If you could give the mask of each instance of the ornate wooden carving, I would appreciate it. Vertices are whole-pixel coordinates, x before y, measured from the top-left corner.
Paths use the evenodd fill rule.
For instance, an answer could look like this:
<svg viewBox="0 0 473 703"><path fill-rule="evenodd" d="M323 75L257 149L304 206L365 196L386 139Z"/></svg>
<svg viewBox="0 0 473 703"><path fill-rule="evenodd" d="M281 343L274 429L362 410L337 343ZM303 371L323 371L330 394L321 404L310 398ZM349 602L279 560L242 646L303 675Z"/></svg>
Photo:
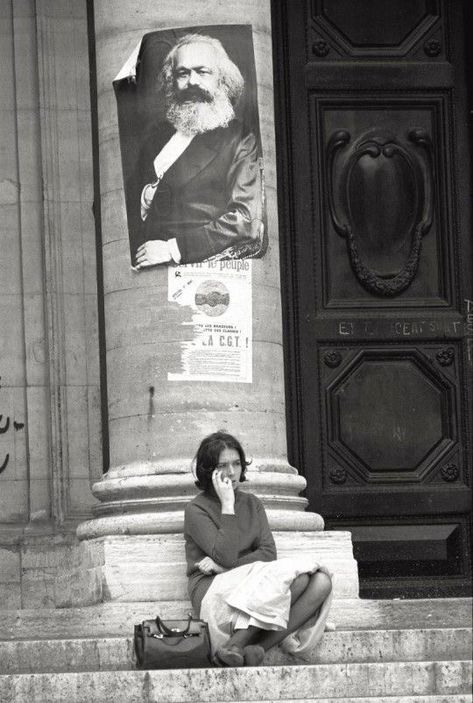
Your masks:
<svg viewBox="0 0 473 703"><path fill-rule="evenodd" d="M424 43L424 50L427 56L432 57L438 57L441 52L442 48L442 44L440 40L433 37Z"/></svg>
<svg viewBox="0 0 473 703"><path fill-rule="evenodd" d="M323 39L319 38L313 42L312 46L312 50L313 54L319 57L323 57L327 56L330 51L330 47L328 43Z"/></svg>
<svg viewBox="0 0 473 703"><path fill-rule="evenodd" d="M334 468L330 471L330 478L332 482L338 485L344 484L347 479L347 471L343 468L338 466Z"/></svg>
<svg viewBox="0 0 473 703"><path fill-rule="evenodd" d="M442 366L449 366L453 363L455 356L455 351L453 347L449 347L443 349L436 354L437 362Z"/></svg>
<svg viewBox="0 0 473 703"><path fill-rule="evenodd" d="M331 368L335 368L339 366L342 360L342 356L340 352L336 350L332 350L324 353L324 362L327 366Z"/></svg>
<svg viewBox="0 0 473 703"><path fill-rule="evenodd" d="M449 482L453 482L457 480L459 476L459 471L457 466L453 463L449 463L442 467L440 472L442 477L444 481Z"/></svg>
<svg viewBox="0 0 473 703"><path fill-rule="evenodd" d="M349 145L351 137L347 130L338 130L332 134L327 147L327 165L328 203L331 219L336 232L346 239L348 253L352 269L360 283L370 292L376 295L388 297L396 296L409 287L418 270L422 241L432 225L433 209L433 151L431 139L424 129L412 129L407 136L411 142L425 151L426 157L424 167L419 161L415 152L386 131L369 130L348 148L338 179L341 203L338 212L335 202L335 165L337 153ZM374 254L378 265L385 266L386 260L391 261L393 253L403 248L410 248L405 263L398 271L379 273L364 262L367 253ZM384 232L377 227L383 221ZM380 192L390 200L379 196ZM408 209L408 217L403 216Z"/></svg>

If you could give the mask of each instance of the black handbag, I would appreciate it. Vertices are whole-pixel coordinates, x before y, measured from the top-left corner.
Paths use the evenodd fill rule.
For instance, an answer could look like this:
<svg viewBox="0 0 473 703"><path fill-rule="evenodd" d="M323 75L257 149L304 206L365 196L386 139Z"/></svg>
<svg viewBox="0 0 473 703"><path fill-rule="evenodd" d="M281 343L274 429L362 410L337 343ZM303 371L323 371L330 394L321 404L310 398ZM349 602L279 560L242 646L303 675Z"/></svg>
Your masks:
<svg viewBox="0 0 473 703"><path fill-rule="evenodd" d="M194 619L190 613L187 620L168 620L164 621L158 616L153 620L146 620L134 627L134 645L138 667L146 669L204 668L212 666L211 659L210 639L207 622L200 620Z"/></svg>

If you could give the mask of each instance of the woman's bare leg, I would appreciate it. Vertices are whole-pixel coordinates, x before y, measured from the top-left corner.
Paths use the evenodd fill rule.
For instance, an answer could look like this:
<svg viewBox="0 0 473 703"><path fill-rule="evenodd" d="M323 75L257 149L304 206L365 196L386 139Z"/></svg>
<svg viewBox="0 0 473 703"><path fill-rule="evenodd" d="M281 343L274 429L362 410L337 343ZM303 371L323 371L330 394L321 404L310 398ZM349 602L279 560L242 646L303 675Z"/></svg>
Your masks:
<svg viewBox="0 0 473 703"><path fill-rule="evenodd" d="M291 608L287 629L283 631L268 631L252 626L234 632L218 654L223 661L227 660L236 662L230 665L239 666L240 657L243 656L246 664L252 666L260 664L264 656L264 652L279 643L289 634L297 629L313 615L331 591L331 580L327 575L321 572L310 575L306 573L297 576L291 584Z"/></svg>
<svg viewBox="0 0 473 703"><path fill-rule="evenodd" d="M309 584L310 578L310 574L304 573L297 576L293 581L290 587L291 597L291 608L298 599L304 592Z"/></svg>
<svg viewBox="0 0 473 703"><path fill-rule="evenodd" d="M244 647L248 644L252 644L258 641L263 633L268 631L251 625L246 630L235 630L225 646L228 647L234 645L238 647ZM309 574L301 574L295 578L290 587L291 595L291 608L297 600L302 595L309 584L310 578Z"/></svg>
<svg viewBox="0 0 473 703"><path fill-rule="evenodd" d="M225 647L233 646L234 645L242 648L249 644L257 642L266 631L254 626L250 626L246 629L235 630L227 642ZM296 577L290 586L291 596L291 609L294 604L301 596L305 591L309 584L310 580L310 574L304 573Z"/></svg>
<svg viewBox="0 0 473 703"><path fill-rule="evenodd" d="M250 626L246 629L235 630L228 641L226 647L235 645L241 648L258 640L261 635L262 631L261 629L254 626Z"/></svg>
<svg viewBox="0 0 473 703"><path fill-rule="evenodd" d="M292 603L290 613L287 629L282 631L264 631L257 643L262 646L265 651L278 644L287 636L303 625L318 610L330 593L332 586L330 577L323 572L319 571L311 575L303 574L308 577L308 584L303 591Z"/></svg>

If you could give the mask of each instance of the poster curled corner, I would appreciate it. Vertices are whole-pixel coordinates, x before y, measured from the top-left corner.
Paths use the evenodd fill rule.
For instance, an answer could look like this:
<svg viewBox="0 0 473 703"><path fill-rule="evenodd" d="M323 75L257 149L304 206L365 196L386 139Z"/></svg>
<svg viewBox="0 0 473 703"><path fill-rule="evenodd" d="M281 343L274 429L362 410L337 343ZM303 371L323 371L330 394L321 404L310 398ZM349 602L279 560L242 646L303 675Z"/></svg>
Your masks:
<svg viewBox="0 0 473 703"><path fill-rule="evenodd" d="M130 82L136 82L136 76L138 59L141 47L142 41L141 39L133 50L129 57L125 62L117 75L113 81L114 85L126 79Z"/></svg>

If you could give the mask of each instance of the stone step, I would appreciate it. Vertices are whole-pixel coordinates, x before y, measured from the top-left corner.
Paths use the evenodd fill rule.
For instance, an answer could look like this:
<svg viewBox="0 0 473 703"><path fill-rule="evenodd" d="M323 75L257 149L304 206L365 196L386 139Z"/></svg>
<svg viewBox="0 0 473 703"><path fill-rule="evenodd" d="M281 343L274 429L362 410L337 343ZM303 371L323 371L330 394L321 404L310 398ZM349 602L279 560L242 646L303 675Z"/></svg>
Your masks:
<svg viewBox="0 0 473 703"><path fill-rule="evenodd" d="M0 611L0 640L79 638L104 638L112 636L128 637L133 631L133 625L158 614L168 619L185 617L191 608L188 601L160 601L162 602L109 603L77 608L21 610ZM472 628L472 602L470 598L453 598L449 599L388 600L340 599L334 601L329 617L338 630L388 630L405 629Z"/></svg>
<svg viewBox="0 0 473 703"><path fill-rule="evenodd" d="M470 657L472 649L472 629L447 628L423 630L344 631L326 632L320 643L307 658L309 663L320 664L422 661L466 660ZM6 641L0 642L0 674L125 670L135 669L132 636L129 637L35 640ZM300 665L301 661L276 648L267 653L264 664L269 665Z"/></svg>
<svg viewBox="0 0 473 703"><path fill-rule="evenodd" d="M329 698L317 699L317 703L472 703L473 699L472 695L463 695L415 696L390 697L392 696L373 699L374 698L351 698ZM287 703L306 703L315 699L312 698L292 699ZM264 703L279 703L274 698L270 701L265 701ZM225 703L222 701L216 701L212 703ZM262 702L251 701L254 703L262 703Z"/></svg>
<svg viewBox="0 0 473 703"><path fill-rule="evenodd" d="M364 663L245 668L144 671L106 671L98 672L0 675L0 700L4 703L31 701L58 703L69 701L76 703L187 703L262 701L284 701L369 698L372 703L383 699L428 696L462 696L471 692L471 661L446 661L440 662Z"/></svg>
<svg viewBox="0 0 473 703"><path fill-rule="evenodd" d="M405 630L340 630L333 632L325 632L321 641L307 656L308 661L315 664L348 663L437 661L446 660L467 660L471 657L472 647L472 630L468 628L445 628L443 629ZM265 663L274 665L301 664L300 660L287 654L280 647L267 652Z"/></svg>

